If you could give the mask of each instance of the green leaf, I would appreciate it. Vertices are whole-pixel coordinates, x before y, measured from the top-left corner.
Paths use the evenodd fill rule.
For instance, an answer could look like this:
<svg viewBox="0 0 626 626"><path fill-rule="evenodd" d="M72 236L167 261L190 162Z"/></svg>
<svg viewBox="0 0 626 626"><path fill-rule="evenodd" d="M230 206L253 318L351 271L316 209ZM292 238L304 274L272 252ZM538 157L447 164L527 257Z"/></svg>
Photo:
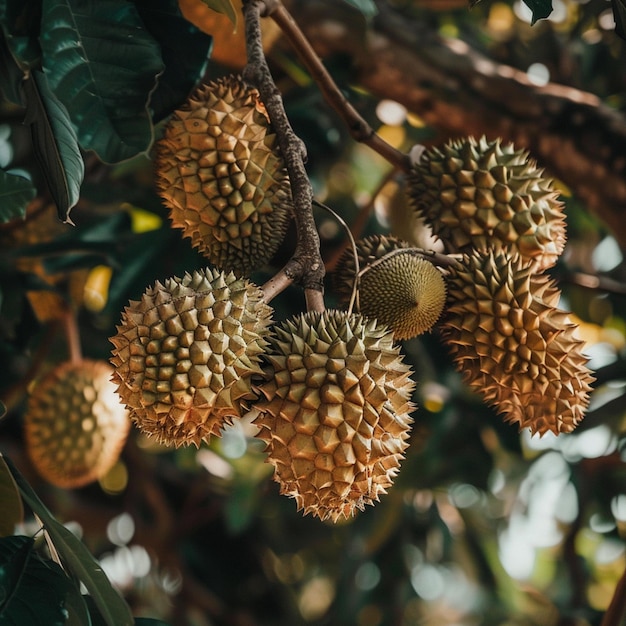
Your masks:
<svg viewBox="0 0 626 626"><path fill-rule="evenodd" d="M626 39L626 0L612 0L612 5L614 17L615 25L615 31L618 36L623 39Z"/></svg>
<svg viewBox="0 0 626 626"><path fill-rule="evenodd" d="M366 18L370 18L376 15L378 11L376 6L373 0L343 0L360 11Z"/></svg>
<svg viewBox="0 0 626 626"><path fill-rule="evenodd" d="M0 454L0 510L2 513L0 516L0 538L14 534L15 526L23 521L24 512L21 498L16 484L7 466L1 453ZM0 401L0 417L5 406Z"/></svg>
<svg viewBox="0 0 626 626"><path fill-rule="evenodd" d="M134 5L122 0L43 0L41 45L43 53L43 67L53 92L65 106L77 131L78 139L83 149L94 150L104 162L118 162L148 151L153 141L153 127L148 111L148 104L158 76L164 70L158 44L145 29Z"/></svg>
<svg viewBox="0 0 626 626"><path fill-rule="evenodd" d="M232 0L202 0L203 3L211 9L221 14L226 15L236 28L237 25L238 13Z"/></svg>
<svg viewBox="0 0 626 626"><path fill-rule="evenodd" d="M202 32L182 16L177 0L133 0L146 28L159 44L165 68L164 73L159 77L158 86L151 99L152 118L156 122L167 116L185 100L193 87L204 74L212 47L212 37Z"/></svg>
<svg viewBox="0 0 626 626"><path fill-rule="evenodd" d="M5 592L5 601L0 604L0 623L4 626L65 626L67 620L66 599L73 585L57 564L51 561L44 561L33 551L34 541L29 537L14 536L0 540L0 590Z"/></svg>
<svg viewBox="0 0 626 626"><path fill-rule="evenodd" d="M0 35L0 91L5 98L15 104L22 105L22 96L21 85L24 75L24 73L14 59L8 48L8 44L1 32Z"/></svg>
<svg viewBox="0 0 626 626"><path fill-rule="evenodd" d="M169 626L168 624L160 620L151 618L136 618L135 622L135 626Z"/></svg>
<svg viewBox="0 0 626 626"><path fill-rule="evenodd" d="M71 591L68 595L66 601L66 606L68 613L67 621L65 626L94 626L85 597L81 595L79 589L76 585L72 585Z"/></svg>
<svg viewBox="0 0 626 626"><path fill-rule="evenodd" d="M0 24L8 47L15 61L23 71L39 66L41 59L41 51L38 40L40 29L41 6L39 0L0 0Z"/></svg>
<svg viewBox="0 0 626 626"><path fill-rule="evenodd" d="M0 539L0 616L11 601L13 595L18 587L21 578L27 565L34 543L33 538L22 536L13 536Z"/></svg>
<svg viewBox="0 0 626 626"><path fill-rule="evenodd" d="M0 170L0 223L6 222L16 218L24 218L27 205L36 196L36 190L31 181L23 177Z"/></svg>
<svg viewBox="0 0 626 626"><path fill-rule="evenodd" d="M21 492L23 499L42 522L66 570L75 576L83 583L90 594L104 619L107 626L132 626L134 622L130 609L120 594L111 584L98 563L80 540L59 522L54 517L10 460L6 459L9 468Z"/></svg>
<svg viewBox="0 0 626 626"><path fill-rule="evenodd" d="M532 13L531 25L534 25L539 19L543 19L547 18L551 14L553 9L552 4L552 0L524 0L524 3L531 9Z"/></svg>
<svg viewBox="0 0 626 626"><path fill-rule="evenodd" d="M71 223L69 216L71 209L77 204L80 194L80 189L84 174L84 165L76 135L66 110L49 88L45 75L39 71L33 71L28 79L24 81L23 87L25 95L26 111L25 124L30 125L34 152L45 178L50 192L57 207L59 218L66 223Z"/></svg>

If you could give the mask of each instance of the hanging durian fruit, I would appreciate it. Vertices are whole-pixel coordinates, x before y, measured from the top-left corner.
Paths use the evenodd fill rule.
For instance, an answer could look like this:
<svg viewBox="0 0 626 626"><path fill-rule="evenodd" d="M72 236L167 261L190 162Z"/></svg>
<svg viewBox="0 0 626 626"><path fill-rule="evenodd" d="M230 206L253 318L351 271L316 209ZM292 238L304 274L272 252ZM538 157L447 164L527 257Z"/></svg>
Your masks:
<svg viewBox="0 0 626 626"><path fill-rule="evenodd" d="M414 386L409 365L405 364L389 329L360 315L331 310L323 313L313 312L304 313L279 325L267 356L274 369L273 376L259 387L265 398L255 404L259 414L255 421L260 428L258 437L267 443L268 460L275 468L274 478L280 484L281 492L295 499L299 508L324 520L346 518L377 500L391 486L406 448L413 406L410 401Z"/></svg>
<svg viewBox="0 0 626 626"><path fill-rule="evenodd" d="M550 431L556 434L571 432L583 418L593 377L587 367L587 359L582 352L583 342L576 337L577 326L570 321L567 312L558 309L559 291L546 275L538 274L517 255L511 258L506 254L473 252L448 269L448 305L442 327L444 340L451 349L455 363L467 382L483 396L507 420L540 435Z"/></svg>
<svg viewBox="0 0 626 626"><path fill-rule="evenodd" d="M360 270L371 266L359 279L359 309L363 315L374 318L393 329L396 340L409 339L428 331L434 326L441 314L446 300L445 282L440 271L429 261L409 251L409 244L393 236L373 235L355 242ZM334 276L336 290L343 302L349 302L355 277L355 261L352 249L348 248L339 260Z"/></svg>
<svg viewBox="0 0 626 626"><path fill-rule="evenodd" d="M441 239L447 253L469 252L473 249L507 251L512 255L517 253L539 271L554 265L565 244L565 224L562 204L551 180L545 178L543 172L524 150L516 150L512 144L503 145L500 140L489 141L483 137L478 141L471 137L449 142L442 149L434 148L425 151L408 176L408 192L415 208L432 228L434 234Z"/></svg>
<svg viewBox="0 0 626 626"><path fill-rule="evenodd" d="M170 213L173 226L182 229L185 236L218 268L246 277L269 260L274 254L283 240L291 213L291 191L283 160L279 153L276 136L272 131L256 90L247 86L239 76L230 76L198 87L182 108L174 113L165 128L163 137L156 144L155 174L157 188Z"/></svg>
<svg viewBox="0 0 626 626"><path fill-rule="evenodd" d="M102 477L111 469L118 459L129 432L130 424L128 413L120 402L111 379L112 369L105 361L82 360L77 362L67 362L58 366L34 386L30 394L24 420L26 449L38 473L50 483L63 488L78 488L95 481Z"/></svg>
<svg viewBox="0 0 626 626"><path fill-rule="evenodd" d="M110 339L115 347L111 361L115 368L113 380L117 383L119 395L130 410L132 419L142 431L167 445L200 444L247 410L246 401L257 398L252 389L252 376L262 373L259 366L260 355L266 348L272 309L262 301L263 292L248 280L208 268L177 278L171 278L148 289L140 301L130 303L123 313L117 335Z"/></svg>

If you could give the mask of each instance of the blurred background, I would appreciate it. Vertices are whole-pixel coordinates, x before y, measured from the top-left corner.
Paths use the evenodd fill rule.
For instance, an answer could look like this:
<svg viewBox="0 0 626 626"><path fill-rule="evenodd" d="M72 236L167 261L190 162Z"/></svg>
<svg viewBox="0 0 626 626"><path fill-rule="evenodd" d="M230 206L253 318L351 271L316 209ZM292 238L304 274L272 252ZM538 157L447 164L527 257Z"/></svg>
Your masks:
<svg viewBox="0 0 626 626"><path fill-rule="evenodd" d="M144 156L107 166L88 152L80 201L71 213L75 226L62 224L44 191L30 203L27 217L0 227L0 396L8 411L0 423L0 451L14 461L55 516L80 536L137 614L158 618L176 626L405 626L420 625L611 626L602 619L626 566L626 273L624 232L614 231L624 206L594 204L551 170L549 151L533 152L547 126L539 125L528 141L532 155L555 179L566 207L568 244L552 273L563 291L561 306L573 312L597 379L587 415L574 434L536 438L507 424L464 386L436 332L402 344L415 373L417 409L408 452L394 485L377 505L337 525L300 515L293 501L280 495L249 417L200 448L161 448L133 429L119 461L101 481L78 490L61 490L38 477L25 452L22 420L30 384L69 355L65 322L68 309L76 316L83 356L107 361L122 308L155 281L204 266L203 260L173 228L153 186L152 160ZM530 25L532 14L524 2L480 2L470 10L465 0L400 0L381 4L432 36L461 41L483 57L525 73L530 85L540 87L554 83L591 93L622 121L608 137L591 124L581 128L593 138L598 168L626 159L616 138L624 136L626 103L625 42L617 35L612 4L603 0L553 0L550 18ZM317 198L338 212L358 236L392 232L428 248L438 245L409 210L400 174L369 148L354 141L273 24L264 30L268 59L292 123L309 150L308 169ZM354 47L350 38L383 31L346 3L291 2L294 16L307 16L306 29L347 98L388 142L407 153L414 144L439 145L453 136L448 125L363 83L368 46ZM182 14L215 38L207 78L241 70L245 62L241 23L237 29L198 0L181 0ZM4 101L0 107L0 166L25 172L45 189L33 158L21 108ZM331 214L315 209L328 273L346 245L346 234ZM294 286L273 301L277 321L304 309L303 293ZM292 231L271 265L252 277L260 285L288 259L296 235ZM512 107L498 110L487 124L499 130L526 118ZM342 24L352 26L341 50L332 32ZM464 102L463 84L450 82L448 98ZM485 132L467 110L466 133ZM535 119L556 123L550 110L528 111ZM337 303L328 281L327 307Z"/></svg>

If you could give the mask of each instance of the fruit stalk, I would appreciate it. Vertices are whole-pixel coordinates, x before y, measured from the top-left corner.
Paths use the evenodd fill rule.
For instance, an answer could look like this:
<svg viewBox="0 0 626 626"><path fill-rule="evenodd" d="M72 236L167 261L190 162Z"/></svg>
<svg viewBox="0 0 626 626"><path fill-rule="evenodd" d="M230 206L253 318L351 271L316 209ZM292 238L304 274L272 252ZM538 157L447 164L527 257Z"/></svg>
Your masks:
<svg viewBox="0 0 626 626"><path fill-rule="evenodd" d="M367 145L384 158L397 169L407 172L412 168L409 156L396 149L381 138L347 100L326 69L306 37L295 21L290 13L280 0L272 0L269 15L280 28L290 42L305 65L328 103L339 115L355 140Z"/></svg>
<svg viewBox="0 0 626 626"><path fill-rule="evenodd" d="M290 179L295 222L297 231L297 241L294 254L279 274L278 283L299 282L304 286L308 310L324 311L323 292L323 281L325 270L320 251L320 242L312 212L313 191L305 169L306 149L303 143L293 130L287 117L281 95L275 84L264 56L261 37L260 20L266 9L266 3L261 0L247 0L243 4L248 62L243 72L243 78L258 90L277 137Z"/></svg>

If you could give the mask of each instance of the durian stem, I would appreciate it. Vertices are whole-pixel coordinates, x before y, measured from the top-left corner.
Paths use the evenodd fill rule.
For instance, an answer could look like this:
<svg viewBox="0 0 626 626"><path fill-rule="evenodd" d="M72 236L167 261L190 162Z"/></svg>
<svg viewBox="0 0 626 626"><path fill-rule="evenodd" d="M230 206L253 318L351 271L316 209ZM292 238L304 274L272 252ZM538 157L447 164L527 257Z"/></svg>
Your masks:
<svg viewBox="0 0 626 626"><path fill-rule="evenodd" d="M72 363L76 364L82 361L82 351L79 331L75 313L68 307L63 316L63 323L65 335L67 341L70 359Z"/></svg>
<svg viewBox="0 0 626 626"><path fill-rule="evenodd" d="M279 3L260 0L244 0L243 5L248 62L243 72L244 79L258 89L259 93L277 137L290 181L297 238L296 248L291 258L281 271L289 281L277 280L275 286L286 285L290 282L300 282L304 288L308 307L309 303L317 310L323 306L322 292L325 270L320 251L320 241L313 215L313 191L304 165L306 158L306 149L301 139L295 134L287 117L281 95L274 82L263 52L260 24L260 18L268 10L274 10L274 6ZM319 296L312 297L308 290L321 292Z"/></svg>
<svg viewBox="0 0 626 626"><path fill-rule="evenodd" d="M379 258L367 264L364 268L357 272L357 277L361 276L390 258L400 254L407 254L419 256L430 262L434 265L442 267L449 267L457 263L459 259L454 255L447 255L430 250L426 250L415 247L409 248L399 248L391 250Z"/></svg>
<svg viewBox="0 0 626 626"><path fill-rule="evenodd" d="M267 0L267 14L280 28L300 57L328 103L341 118L356 141L366 144L395 167L408 173L412 165L409 156L396 149L381 138L347 100L326 69L310 43L289 12L280 0Z"/></svg>

